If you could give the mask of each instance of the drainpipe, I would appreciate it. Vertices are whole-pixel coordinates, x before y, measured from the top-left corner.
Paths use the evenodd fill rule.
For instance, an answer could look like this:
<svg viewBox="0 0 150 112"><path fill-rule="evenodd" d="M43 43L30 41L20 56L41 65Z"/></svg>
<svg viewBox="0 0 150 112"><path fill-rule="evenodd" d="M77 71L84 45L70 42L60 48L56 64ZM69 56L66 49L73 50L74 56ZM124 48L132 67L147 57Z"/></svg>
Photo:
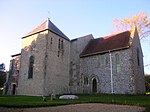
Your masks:
<svg viewBox="0 0 150 112"><path fill-rule="evenodd" d="M113 83L113 79L112 66L112 61L111 52L109 51L110 64L110 68L111 78L111 91L112 95L114 92Z"/></svg>

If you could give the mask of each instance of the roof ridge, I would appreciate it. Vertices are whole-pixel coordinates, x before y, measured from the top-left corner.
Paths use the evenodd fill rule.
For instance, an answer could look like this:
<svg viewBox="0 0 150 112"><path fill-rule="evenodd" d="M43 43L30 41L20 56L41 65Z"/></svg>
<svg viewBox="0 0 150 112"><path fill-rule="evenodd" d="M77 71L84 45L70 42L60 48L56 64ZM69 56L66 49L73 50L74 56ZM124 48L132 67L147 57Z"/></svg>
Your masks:
<svg viewBox="0 0 150 112"><path fill-rule="evenodd" d="M107 39L111 37L113 37L127 32L131 32L127 30L127 31L118 32L116 33L105 36L104 36L101 38Z"/></svg>

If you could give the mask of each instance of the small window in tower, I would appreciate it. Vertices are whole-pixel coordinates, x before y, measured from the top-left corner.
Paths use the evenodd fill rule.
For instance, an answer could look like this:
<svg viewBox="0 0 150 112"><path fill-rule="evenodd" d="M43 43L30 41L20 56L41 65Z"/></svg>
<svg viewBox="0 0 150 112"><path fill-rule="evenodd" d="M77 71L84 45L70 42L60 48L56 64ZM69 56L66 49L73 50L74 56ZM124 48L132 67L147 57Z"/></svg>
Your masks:
<svg viewBox="0 0 150 112"><path fill-rule="evenodd" d="M58 44L58 49L60 49L60 41L61 43L60 38Z"/></svg>
<svg viewBox="0 0 150 112"><path fill-rule="evenodd" d="M59 52L60 54L59 50L57 55L59 58Z"/></svg>
<svg viewBox="0 0 150 112"><path fill-rule="evenodd" d="M51 43L52 45L53 38L51 38Z"/></svg>
<svg viewBox="0 0 150 112"><path fill-rule="evenodd" d="M63 40L61 40L61 49L63 49Z"/></svg>

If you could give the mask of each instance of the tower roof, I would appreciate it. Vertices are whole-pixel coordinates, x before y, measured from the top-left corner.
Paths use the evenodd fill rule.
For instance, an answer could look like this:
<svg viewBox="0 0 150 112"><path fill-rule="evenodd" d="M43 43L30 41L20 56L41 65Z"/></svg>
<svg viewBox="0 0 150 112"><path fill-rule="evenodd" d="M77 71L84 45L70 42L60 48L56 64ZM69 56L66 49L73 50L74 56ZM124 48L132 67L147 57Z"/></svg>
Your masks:
<svg viewBox="0 0 150 112"><path fill-rule="evenodd" d="M40 25L30 32L28 33L24 36L21 38L25 38L34 34L47 30L49 30L58 35L62 37L67 40L69 40L69 38L61 31L48 19L49 20L47 20Z"/></svg>

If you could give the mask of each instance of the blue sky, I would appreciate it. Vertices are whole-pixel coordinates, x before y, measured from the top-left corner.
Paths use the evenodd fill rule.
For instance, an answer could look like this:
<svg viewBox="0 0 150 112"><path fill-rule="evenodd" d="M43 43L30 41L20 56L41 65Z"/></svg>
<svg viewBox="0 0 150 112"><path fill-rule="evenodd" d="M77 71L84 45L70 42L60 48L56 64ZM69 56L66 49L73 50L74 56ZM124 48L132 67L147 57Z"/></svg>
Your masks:
<svg viewBox="0 0 150 112"><path fill-rule="evenodd" d="M6 68L8 71L9 65L10 55L16 54L21 52L21 37L39 25L43 22L49 17L52 22L71 39L82 36L92 33L95 38L101 37L107 35L114 33L113 20L115 18L121 18L128 17L143 11L150 15L150 1L148 0L92 0L0 0L0 57L0 63L6 63ZM149 55L150 47L150 35L147 40L142 41L142 45L144 56L144 65L150 64L150 53ZM145 67L145 72L150 74L150 66Z"/></svg>

